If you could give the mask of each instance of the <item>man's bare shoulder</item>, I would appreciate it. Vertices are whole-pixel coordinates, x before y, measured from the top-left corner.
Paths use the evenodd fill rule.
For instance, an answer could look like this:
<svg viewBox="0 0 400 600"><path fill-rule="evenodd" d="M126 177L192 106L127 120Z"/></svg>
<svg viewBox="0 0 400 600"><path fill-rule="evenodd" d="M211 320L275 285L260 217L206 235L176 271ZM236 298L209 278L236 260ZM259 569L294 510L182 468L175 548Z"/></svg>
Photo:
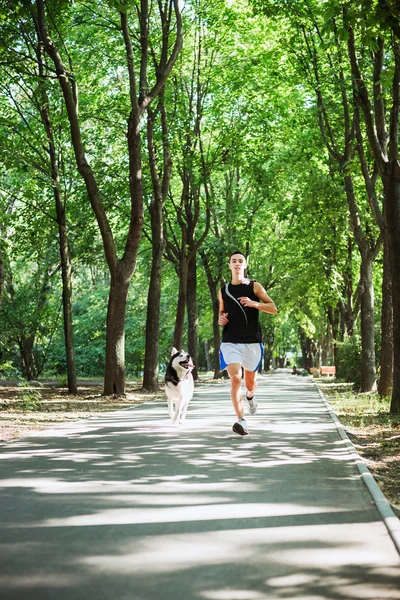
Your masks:
<svg viewBox="0 0 400 600"><path fill-rule="evenodd" d="M255 290L264 291L265 293L265 289L264 288L258 281L254 280L253 283L253 287Z"/></svg>

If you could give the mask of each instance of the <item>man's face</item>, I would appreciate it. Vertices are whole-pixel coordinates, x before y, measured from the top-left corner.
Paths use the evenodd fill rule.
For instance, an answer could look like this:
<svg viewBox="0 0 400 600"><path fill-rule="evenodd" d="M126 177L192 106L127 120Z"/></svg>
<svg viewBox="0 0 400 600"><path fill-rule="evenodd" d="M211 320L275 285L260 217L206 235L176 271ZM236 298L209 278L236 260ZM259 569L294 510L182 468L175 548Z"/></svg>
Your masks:
<svg viewBox="0 0 400 600"><path fill-rule="evenodd" d="M244 256L240 254L235 254L230 257L229 267L232 273L232 274L239 275L244 275L244 272L247 267L247 262Z"/></svg>

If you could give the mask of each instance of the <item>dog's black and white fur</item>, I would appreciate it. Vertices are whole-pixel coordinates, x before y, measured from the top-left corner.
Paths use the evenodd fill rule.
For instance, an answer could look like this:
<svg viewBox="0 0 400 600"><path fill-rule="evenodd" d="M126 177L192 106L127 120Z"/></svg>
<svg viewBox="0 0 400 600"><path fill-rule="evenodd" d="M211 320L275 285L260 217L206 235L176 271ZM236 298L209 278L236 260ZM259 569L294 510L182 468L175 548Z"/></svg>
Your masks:
<svg viewBox="0 0 400 600"><path fill-rule="evenodd" d="M173 347L171 354L171 358L167 367L165 377L165 389L168 405L169 414L173 424L183 424L189 403L192 398L194 390L194 382L192 372L194 366L190 355L183 350L179 351Z"/></svg>

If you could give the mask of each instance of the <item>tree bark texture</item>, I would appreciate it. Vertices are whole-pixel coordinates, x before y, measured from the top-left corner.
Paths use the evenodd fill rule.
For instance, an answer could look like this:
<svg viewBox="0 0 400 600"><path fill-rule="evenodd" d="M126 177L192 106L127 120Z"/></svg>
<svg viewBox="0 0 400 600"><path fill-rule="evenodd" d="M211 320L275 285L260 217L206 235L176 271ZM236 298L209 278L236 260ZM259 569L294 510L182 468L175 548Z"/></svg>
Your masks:
<svg viewBox="0 0 400 600"><path fill-rule="evenodd" d="M210 344L208 339L207 338L204 342L204 348L205 356L206 368L207 372L211 371L212 369L212 364L210 356Z"/></svg>
<svg viewBox="0 0 400 600"><path fill-rule="evenodd" d="M113 395L116 396L125 394L125 325L126 305L130 279L125 277L123 273L123 269L119 267L116 275L112 274L111 279L107 316L106 359L104 391L104 395L109 396Z"/></svg>
<svg viewBox="0 0 400 600"><path fill-rule="evenodd" d="M180 264L178 274L179 272L179 278L178 299L177 303L175 324L173 342L173 346L179 350L183 348L183 334L185 318L187 291L188 267L187 259L185 257Z"/></svg>
<svg viewBox="0 0 400 600"><path fill-rule="evenodd" d="M222 377L222 374L220 366L219 352L221 341L221 331L218 323L219 313L219 307L218 288L221 278L220 274L215 278L212 273L210 264L207 257L207 253L202 249L200 249L200 255L206 275L211 298L213 313L213 334L214 356L214 373L213 378L218 379Z"/></svg>
<svg viewBox="0 0 400 600"><path fill-rule="evenodd" d="M383 178L385 198L385 224L388 230L390 249L389 253L391 265L392 285L393 325L393 384L390 411L392 414L400 413L400 167L399 158L394 158L385 168Z"/></svg>
<svg viewBox="0 0 400 600"><path fill-rule="evenodd" d="M0 249L0 306L2 299L4 286L5 278L5 268L3 258L3 254L1 248Z"/></svg>
<svg viewBox="0 0 400 600"><path fill-rule="evenodd" d="M188 264L187 296L188 331L188 351L192 358L195 367L192 372L194 380L198 379L198 320L197 305L197 280L196 257L196 253L193 252Z"/></svg>
<svg viewBox="0 0 400 600"><path fill-rule="evenodd" d="M265 372L269 372L271 370L272 358L272 351L266 348L264 354L264 370Z"/></svg>
<svg viewBox="0 0 400 600"><path fill-rule="evenodd" d="M380 371L378 386L378 392L381 397L388 397L392 394L393 374L393 304L391 274L390 245L387 233L384 237L383 264L382 299L381 334L381 348Z"/></svg>
<svg viewBox="0 0 400 600"><path fill-rule="evenodd" d="M160 312L162 277L162 261L166 243L164 237L164 225L163 210L169 187L172 169L168 138L168 129L166 112L164 104L164 99L162 93L158 107L161 116L163 151L163 176L161 182L157 166L157 160L154 139L154 125L156 113L149 108L147 115L147 137L149 161L153 190L153 194L150 206L152 249L152 263L148 296L146 323L146 340L143 385L143 391L154 392L158 390Z"/></svg>
<svg viewBox="0 0 400 600"><path fill-rule="evenodd" d="M373 275L373 261L368 257L363 257L360 268L361 274L362 286L360 320L361 318L361 338L362 342L361 365L361 383L360 392L366 392L376 391L376 373L375 350L374 327L374 298Z"/></svg>
<svg viewBox="0 0 400 600"><path fill-rule="evenodd" d="M68 387L69 394L78 394L73 334L72 299L72 270L71 257L70 253L64 207L59 196L60 193L59 188L55 188L54 192L56 200L57 219L59 234L59 244L61 260L62 274L62 288L63 318L66 358Z"/></svg>
<svg viewBox="0 0 400 600"><path fill-rule="evenodd" d="M314 358L316 351L316 347L312 339L308 337L302 328L299 328L299 337L302 354L303 360L303 368L308 370L314 366Z"/></svg>
<svg viewBox="0 0 400 600"><path fill-rule="evenodd" d="M35 334L32 334L27 337L22 337L19 341L19 345L22 367L23 375L29 382L35 379L37 375L36 365L33 351L33 347L35 338Z"/></svg>
<svg viewBox="0 0 400 600"><path fill-rule="evenodd" d="M376 391L376 369L375 350L374 327L374 295L373 278L372 274L374 261L380 245L379 241L373 244L374 248L370 248L370 242L362 230L354 191L352 176L349 174L344 177L345 190L351 217L351 221L355 239L361 256L360 279L357 292L360 293L361 344L362 348L361 373L361 381L360 388L362 392L369 392Z"/></svg>
<svg viewBox="0 0 400 600"><path fill-rule="evenodd" d="M339 310L335 310L334 306L329 306L327 310L328 321L331 327L333 340L332 347L332 361L337 368L338 364L338 348L335 342L339 339L339 318L340 314Z"/></svg>
<svg viewBox="0 0 400 600"><path fill-rule="evenodd" d="M147 306L146 327L146 341L143 386L143 390L149 392L154 392L158 391L159 351L160 308L161 294L162 270L162 260L164 247L164 243L162 231L162 206L160 211L155 209L151 210L152 230L152 262Z"/></svg>

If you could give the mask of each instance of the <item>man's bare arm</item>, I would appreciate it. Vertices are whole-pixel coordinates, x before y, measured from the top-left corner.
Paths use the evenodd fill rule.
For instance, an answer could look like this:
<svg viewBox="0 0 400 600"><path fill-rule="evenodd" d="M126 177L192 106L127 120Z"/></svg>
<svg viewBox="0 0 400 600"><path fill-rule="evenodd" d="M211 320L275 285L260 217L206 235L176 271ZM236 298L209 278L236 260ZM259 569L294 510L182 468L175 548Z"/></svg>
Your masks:
<svg viewBox="0 0 400 600"><path fill-rule="evenodd" d="M263 312L274 315L277 313L277 308L274 302L268 295L262 285L255 281L253 289L255 294L262 302L258 302L245 297L238 298L242 305L255 308Z"/></svg>

